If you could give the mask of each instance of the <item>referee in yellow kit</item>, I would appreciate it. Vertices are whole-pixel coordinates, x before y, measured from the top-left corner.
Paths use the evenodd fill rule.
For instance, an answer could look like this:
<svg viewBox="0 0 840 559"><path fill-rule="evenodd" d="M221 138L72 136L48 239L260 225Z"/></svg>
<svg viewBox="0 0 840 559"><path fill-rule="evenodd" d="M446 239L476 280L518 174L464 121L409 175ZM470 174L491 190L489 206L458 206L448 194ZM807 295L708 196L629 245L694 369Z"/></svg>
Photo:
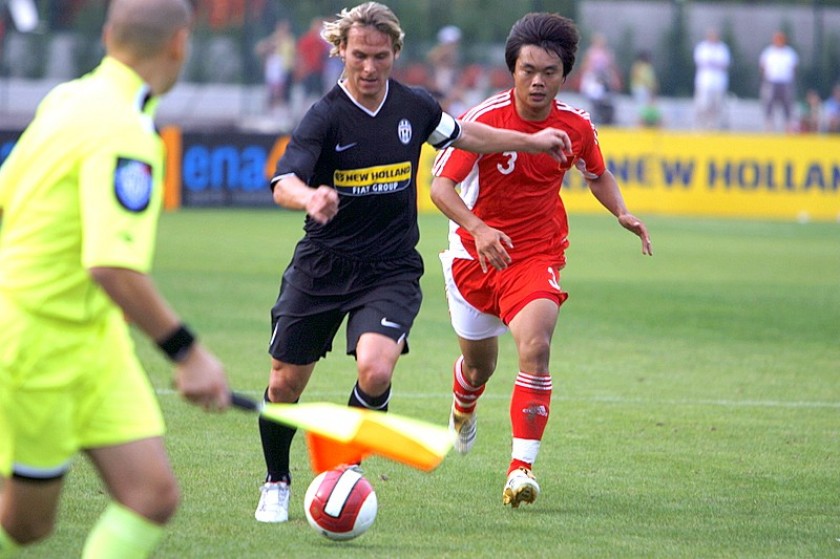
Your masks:
<svg viewBox="0 0 840 559"><path fill-rule="evenodd" d="M80 449L88 454L113 499L89 534L82 555L86 558L145 558L151 554L179 503L179 489L163 445L164 422L152 387L135 353L126 318L154 340L175 364L175 384L184 398L213 411L227 408L230 400L226 375L220 362L196 340L148 278L162 196L164 146L152 122L157 97L173 87L188 53L192 9L188 0L111 0L103 33L106 56L93 73L55 88L42 102L34 119L0 170L0 469L0 558L13 557L18 548L45 538L54 527L63 477Z"/></svg>

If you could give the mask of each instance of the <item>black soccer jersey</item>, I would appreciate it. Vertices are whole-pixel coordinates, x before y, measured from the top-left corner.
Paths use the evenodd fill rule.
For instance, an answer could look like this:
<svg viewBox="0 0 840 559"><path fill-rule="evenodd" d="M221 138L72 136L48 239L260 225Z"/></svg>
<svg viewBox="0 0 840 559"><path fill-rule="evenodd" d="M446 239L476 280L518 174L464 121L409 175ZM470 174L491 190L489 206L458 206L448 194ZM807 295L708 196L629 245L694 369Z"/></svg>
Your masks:
<svg viewBox="0 0 840 559"><path fill-rule="evenodd" d="M329 223L322 225L307 217L304 229L309 239L351 259L379 260L401 257L414 250L418 240L416 185L417 170L422 144L428 141L438 148L447 146L460 135L460 127L425 90L406 86L390 79L385 99L375 114L356 103L339 83L310 109L294 132L284 154L278 163L272 186L283 176L293 174L311 186L330 185L339 193L339 212Z"/></svg>

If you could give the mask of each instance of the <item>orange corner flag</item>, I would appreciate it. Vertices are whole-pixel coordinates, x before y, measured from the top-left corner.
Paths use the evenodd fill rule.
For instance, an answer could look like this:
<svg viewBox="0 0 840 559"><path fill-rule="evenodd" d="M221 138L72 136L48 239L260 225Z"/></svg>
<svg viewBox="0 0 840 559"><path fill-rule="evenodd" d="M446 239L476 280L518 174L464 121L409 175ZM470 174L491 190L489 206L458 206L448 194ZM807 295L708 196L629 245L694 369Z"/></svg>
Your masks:
<svg viewBox="0 0 840 559"><path fill-rule="evenodd" d="M306 433L312 468L317 474L345 463L356 463L368 455L379 455L425 471L430 471L437 467L452 447L452 440L446 428L400 415L326 403L305 404L265 404L261 413L269 419L303 429Z"/></svg>

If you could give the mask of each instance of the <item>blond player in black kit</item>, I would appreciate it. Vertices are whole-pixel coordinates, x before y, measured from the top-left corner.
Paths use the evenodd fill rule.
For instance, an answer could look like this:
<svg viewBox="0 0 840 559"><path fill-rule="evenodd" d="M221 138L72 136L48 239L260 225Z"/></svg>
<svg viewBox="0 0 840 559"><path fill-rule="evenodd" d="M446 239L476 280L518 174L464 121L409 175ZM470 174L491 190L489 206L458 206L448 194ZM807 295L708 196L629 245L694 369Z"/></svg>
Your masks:
<svg viewBox="0 0 840 559"><path fill-rule="evenodd" d="M345 70L338 84L308 111L294 133L271 182L274 199L279 206L306 211L305 235L295 249L293 259L283 275L279 296L272 310L271 371L265 400L274 403L298 402L318 360L331 350L333 339L343 319L347 317L347 353L355 357L359 377L350 394L349 406L387 411L394 368L400 355L408 351L407 337L420 306L423 263L415 247L419 237L416 198L416 175L422 144L426 142L439 149L450 145L481 153L508 151L549 152L562 162L570 141L565 133L551 128L532 135L492 128L476 122L462 123L445 113L427 91L402 85L389 77L402 47L404 34L394 13L381 3L368 2L339 13L336 20L325 23L321 36L333 46L331 55L341 57ZM260 418L259 425L267 472L255 518L262 522L287 522L290 491L290 446L295 430Z"/></svg>

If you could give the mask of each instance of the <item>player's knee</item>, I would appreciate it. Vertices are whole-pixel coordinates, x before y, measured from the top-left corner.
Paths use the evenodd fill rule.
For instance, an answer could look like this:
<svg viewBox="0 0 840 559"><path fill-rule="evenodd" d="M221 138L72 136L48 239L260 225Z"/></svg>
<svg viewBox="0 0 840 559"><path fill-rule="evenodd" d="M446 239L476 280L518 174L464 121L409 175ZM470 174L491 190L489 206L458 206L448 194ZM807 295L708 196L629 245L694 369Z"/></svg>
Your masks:
<svg viewBox="0 0 840 559"><path fill-rule="evenodd" d="M291 374L283 367L276 368L272 367L271 375L269 380L268 389L268 396L270 401L274 403L288 403L296 401L302 393L306 384L306 380Z"/></svg>
<svg viewBox="0 0 840 559"><path fill-rule="evenodd" d="M380 360L371 360L365 363L359 362L358 365L359 369L358 373L360 385L365 392L371 395L378 395L384 393L390 385L393 374L393 369L390 364Z"/></svg>
<svg viewBox="0 0 840 559"><path fill-rule="evenodd" d="M495 371L497 364L497 358L494 356L475 361L469 361L465 358L462 368L462 373L469 384L474 387L478 387L486 383Z"/></svg>
<svg viewBox="0 0 840 559"><path fill-rule="evenodd" d="M174 515L178 508L181 498L180 489L174 477L165 479L149 480L142 484L143 490L124 496L121 504L154 523L163 525L167 523Z"/></svg>
<svg viewBox="0 0 840 559"><path fill-rule="evenodd" d="M527 368L531 372L540 372L547 370L550 354L550 339L538 338L532 338L519 343L519 361L523 364L523 368Z"/></svg>
<svg viewBox="0 0 840 559"><path fill-rule="evenodd" d="M31 517L24 515L24 518L18 517L13 518L10 525L4 527L7 534L20 546L24 546L33 544L45 539L52 534L55 524L55 518L52 516L43 516Z"/></svg>
<svg viewBox="0 0 840 559"><path fill-rule="evenodd" d="M160 487L155 502L151 504L148 514L144 515L150 520L159 524L165 524L172 518L180 505L181 495L178 485L174 482Z"/></svg>
<svg viewBox="0 0 840 559"><path fill-rule="evenodd" d="M177 483L173 479L171 483L167 484L160 496L158 512L161 523L167 522L175 513L180 505L181 499L181 492Z"/></svg>
<svg viewBox="0 0 840 559"><path fill-rule="evenodd" d="M293 389L286 383L270 383L267 392L269 401L273 403L288 403L296 401L299 398L301 391Z"/></svg>

